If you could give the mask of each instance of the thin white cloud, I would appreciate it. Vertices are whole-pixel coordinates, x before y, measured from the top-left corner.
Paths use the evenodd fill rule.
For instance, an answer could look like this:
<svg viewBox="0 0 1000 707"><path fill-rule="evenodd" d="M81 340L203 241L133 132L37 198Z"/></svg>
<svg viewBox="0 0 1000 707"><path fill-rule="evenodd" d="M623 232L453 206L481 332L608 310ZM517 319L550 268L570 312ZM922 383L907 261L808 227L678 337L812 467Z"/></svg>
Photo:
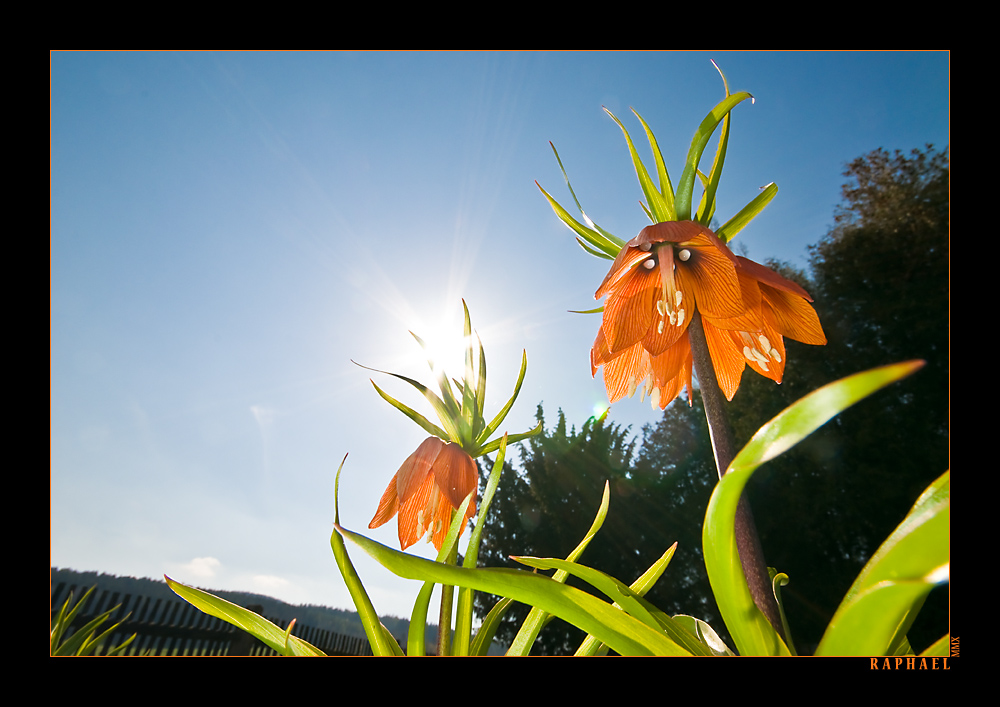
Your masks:
<svg viewBox="0 0 1000 707"><path fill-rule="evenodd" d="M181 566L184 573L200 578L211 578L215 576L217 568L221 566L221 562L217 559L213 557L201 557L192 559L189 563Z"/></svg>

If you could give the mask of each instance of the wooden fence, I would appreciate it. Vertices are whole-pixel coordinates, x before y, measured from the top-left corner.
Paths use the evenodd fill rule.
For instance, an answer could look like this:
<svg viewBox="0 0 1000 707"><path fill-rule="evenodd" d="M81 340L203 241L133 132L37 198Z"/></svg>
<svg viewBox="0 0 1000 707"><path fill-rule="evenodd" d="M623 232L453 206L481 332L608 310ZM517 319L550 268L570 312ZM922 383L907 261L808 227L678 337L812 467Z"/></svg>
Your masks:
<svg viewBox="0 0 1000 707"><path fill-rule="evenodd" d="M119 604L119 608L99 630L105 630L131 613L95 653L102 656L109 647L120 645L133 634L137 636L126 649L125 655L180 656L273 656L277 653L248 634L219 619L208 615L181 599L175 601L95 590L72 624L72 629L78 629L99 614ZM356 656L373 655L367 639L304 626L297 622L291 633L331 656ZM60 582L51 591L51 607L54 616L72 591L74 604L90 587ZM289 622L265 617L284 630ZM262 606L248 606L250 610L262 615Z"/></svg>

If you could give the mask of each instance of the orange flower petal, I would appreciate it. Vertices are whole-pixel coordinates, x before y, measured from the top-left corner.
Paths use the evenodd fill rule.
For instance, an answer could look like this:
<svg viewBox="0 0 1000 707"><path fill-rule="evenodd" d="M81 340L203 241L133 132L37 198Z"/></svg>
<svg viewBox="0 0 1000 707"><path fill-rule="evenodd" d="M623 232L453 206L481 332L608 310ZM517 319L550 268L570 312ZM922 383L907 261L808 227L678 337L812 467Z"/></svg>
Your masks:
<svg viewBox="0 0 1000 707"><path fill-rule="evenodd" d="M773 314L776 328L779 333L800 342L815 345L825 345L827 341L815 311L811 305L801 297L784 291L772 288L768 285L762 283L760 288L766 306Z"/></svg>
<svg viewBox="0 0 1000 707"><path fill-rule="evenodd" d="M445 447L445 443L436 437L431 436L424 440L417 449L403 463L397 473L397 493L401 503L405 504L408 500L424 482L440 452Z"/></svg>
<svg viewBox="0 0 1000 707"><path fill-rule="evenodd" d="M635 272L608 296L604 310L602 325L610 353L614 354L632 346L646 336L652 324L655 307L654 303L660 283L658 271L645 269L641 264Z"/></svg>
<svg viewBox="0 0 1000 707"><path fill-rule="evenodd" d="M457 509L469 494L476 490L478 478L478 471L475 463L467 453L457 444L451 443L444 446L433 467L435 482L452 507ZM468 509L474 514L477 500L473 498Z"/></svg>
<svg viewBox="0 0 1000 707"><path fill-rule="evenodd" d="M427 475L409 498L400 504L398 516L398 537L403 550L420 540L433 525L440 504L439 499L442 495L434 482L434 475Z"/></svg>
<svg viewBox="0 0 1000 707"><path fill-rule="evenodd" d="M689 243L684 243L682 251L687 251L688 255L686 262L679 251L677 259L677 275L678 287L684 292L684 296L695 300L689 303L708 316L720 318L739 316L746 310L742 300L736 265L732 259L732 255L724 245L717 245L704 233Z"/></svg>
<svg viewBox="0 0 1000 707"><path fill-rule="evenodd" d="M380 501L375 515L369 525L369 529L374 529L379 527L396 515L398 508L397 479L398 473L391 480Z"/></svg>
<svg viewBox="0 0 1000 707"><path fill-rule="evenodd" d="M810 302L813 300L804 289L796 283L783 277L769 268L741 256L736 256L740 270L759 282L774 288L799 296Z"/></svg>
<svg viewBox="0 0 1000 707"><path fill-rule="evenodd" d="M639 383L645 380L649 369L649 355L643 349L641 344L637 344L604 363L604 382L611 405L624 397L633 395Z"/></svg>
<svg viewBox="0 0 1000 707"><path fill-rule="evenodd" d="M717 329L708 321L703 319L703 327L717 380L720 388L728 400L732 400L739 386L746 361L741 351L734 340L733 332Z"/></svg>

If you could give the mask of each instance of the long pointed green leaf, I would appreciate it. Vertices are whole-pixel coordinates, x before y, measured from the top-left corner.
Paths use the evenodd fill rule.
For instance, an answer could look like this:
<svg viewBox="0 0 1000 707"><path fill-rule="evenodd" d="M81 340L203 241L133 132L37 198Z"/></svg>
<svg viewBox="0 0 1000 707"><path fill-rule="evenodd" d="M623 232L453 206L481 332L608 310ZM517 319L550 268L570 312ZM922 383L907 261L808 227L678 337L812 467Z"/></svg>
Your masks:
<svg viewBox="0 0 1000 707"><path fill-rule="evenodd" d="M428 608L435 582L426 581L419 592L412 611L409 627L407 645L407 655L412 656L421 656L425 655L424 639ZM465 513L475 494L473 491L464 500L457 511L452 513L452 521L447 534L437 555L437 562L442 562L450 555L461 532ZM446 627L439 626L439 630L450 630L450 625Z"/></svg>
<svg viewBox="0 0 1000 707"><path fill-rule="evenodd" d="M506 655L513 656L527 656L538 634L548 620L548 613L537 607L533 607L523 622L521 627L512 642ZM575 561L580 556L603 525L607 515L610 499L610 491L609 482L606 482L598 511L592 524L583 538L568 556L566 560ZM553 581L564 583L569 576L568 572L561 570L554 573Z"/></svg>
<svg viewBox="0 0 1000 707"><path fill-rule="evenodd" d="M924 364L920 360L880 368L854 375L823 387L798 401L762 427L736 457L712 494L703 527L703 548L708 575L723 619L741 655L770 655L787 654L788 650L767 620L754 604L744 577L734 535L734 521L738 500L751 475L762 464L788 450L834 416L879 389L912 373Z"/></svg>
<svg viewBox="0 0 1000 707"><path fill-rule="evenodd" d="M659 617L654 617L651 606L621 581L595 569L573 562L551 558L512 557L514 560L540 570L555 569L569 573L587 582L602 592L627 613L641 621L652 629L660 631L675 645L675 652L671 655L691 655L694 651L704 655L709 654L705 646L679 624L675 624L671 618L661 612Z"/></svg>
<svg viewBox="0 0 1000 707"><path fill-rule="evenodd" d="M489 508L498 486L503 467L507 446L507 436L504 435L477 511L477 520L470 534L469 542L463 560L463 567L474 568L478 565L478 556L481 538ZM470 655L474 590L462 587L459 592L456 614L455 637L455 655Z"/></svg>
<svg viewBox="0 0 1000 707"><path fill-rule="evenodd" d="M618 238L602 234L581 224L574 218L552 197L536 182L536 184L547 200L558 218L564 222L568 227L593 246L614 258L624 245L625 241Z"/></svg>
<svg viewBox="0 0 1000 707"><path fill-rule="evenodd" d="M381 623L372 603L350 559L342 537L335 530L331 537L331 546L337 563L356 608L374 655L381 656L402 654L398 644ZM339 477L347 457L346 453L338 468L335 478L334 499L335 523L339 523Z"/></svg>
<svg viewBox="0 0 1000 707"><path fill-rule="evenodd" d="M830 623L817 650L817 655L884 655L892 652L894 645L902 644L906 634L926 596L935 585L947 581L949 572L950 472L946 472L927 489L905 518L874 554L851 587ZM906 585L899 589L890 589L895 585Z"/></svg>
<svg viewBox="0 0 1000 707"><path fill-rule="evenodd" d="M484 619L478 631L470 649L470 656L483 656L487 654L502 620L513 600L505 596L497 602Z"/></svg>
<svg viewBox="0 0 1000 707"><path fill-rule="evenodd" d="M467 587L501 596L508 596L515 600L539 607L594 635L622 655L669 655L676 652L676 644L636 619L589 594L554 581L545 576L523 571L502 568L466 569L434 562L400 552L338 526L339 532L358 545L389 570L401 577Z"/></svg>
<svg viewBox="0 0 1000 707"><path fill-rule="evenodd" d="M771 183L761 189L761 193L718 229L717 234L723 241L728 243L737 234L766 207L778 192L777 184Z"/></svg>
<svg viewBox="0 0 1000 707"><path fill-rule="evenodd" d="M553 143L550 140L549 144L553 151L568 189L581 215L588 227L594 230L612 242L620 244L619 248L624 245L623 241L599 226L587 215L579 201L573 189L561 159Z"/></svg>
<svg viewBox="0 0 1000 707"><path fill-rule="evenodd" d="M480 448L484 445L491 435L497 430L504 420L515 402L521 388L526 372L527 363L526 350L522 350L522 361L515 387L512 395L504 406L484 429L475 442L476 446ZM479 455L487 453L481 451Z"/></svg>
<svg viewBox="0 0 1000 707"><path fill-rule="evenodd" d="M630 590L640 597L644 596L655 584L666 569L675 552L677 545L676 541L671 547L638 578L629 586ZM574 655L581 656L590 656L606 653L606 648L592 636L587 636ZM667 616L653 607L649 607L652 614L659 621L660 617L657 615Z"/></svg>
<svg viewBox="0 0 1000 707"><path fill-rule="evenodd" d="M731 111L723 118L718 146L709 177L707 179L696 219L701 224L709 226L716 207L716 195L721 177L727 149L731 118ZM726 97L730 96L728 81L718 65L713 61L712 63L719 72L724 84Z"/></svg>
<svg viewBox="0 0 1000 707"><path fill-rule="evenodd" d="M465 361L465 370L462 389L462 416L468 431L468 441L470 442L476 438L477 432L476 428L478 407L476 396L478 389L478 380L476 380L474 367L475 363L470 315L466 304L463 298L462 302L464 311L464 324L463 335L466 342Z"/></svg>
<svg viewBox="0 0 1000 707"><path fill-rule="evenodd" d="M660 183L659 190L664 200L668 215L671 217L666 220L676 220L676 215L674 204L674 195L673 188L662 154L655 137L648 125L640 115L633 109L632 111L639 120L643 127L650 145L654 158Z"/></svg>
<svg viewBox="0 0 1000 707"><path fill-rule="evenodd" d="M458 429L448 424L449 431L447 432L428 420L425 416L393 398L383 391L378 385L371 381L379 395L391 405L402 412L421 427L431 434L445 440L449 440L454 438L450 432L457 437L458 433ZM449 420L451 418L445 418L441 421Z"/></svg>
<svg viewBox="0 0 1000 707"><path fill-rule="evenodd" d="M542 424L540 421L537 426L531 430L521 433L513 434L505 433L508 445L516 443L538 434L542 431ZM502 442L502 438L498 438L484 445L479 451L479 455L486 455L498 450Z"/></svg>
<svg viewBox="0 0 1000 707"><path fill-rule="evenodd" d="M688 153L684 169L679 180L675 196L675 207L677 220L685 221L691 219L691 209L696 171L703 152L714 130L727 114L737 105L744 100L753 97L745 91L729 96L717 105L704 119L697 130Z"/></svg>
<svg viewBox="0 0 1000 707"><path fill-rule="evenodd" d="M624 134L639 182L656 222L674 220L674 209L667 202L663 195L652 182L647 171L638 154L627 130L621 121L605 107L605 111L619 126Z"/></svg>
<svg viewBox="0 0 1000 707"><path fill-rule="evenodd" d="M223 620L252 635L280 654L286 655L286 635L284 630L257 614L204 591L182 584L165 575L165 579L169 587L182 598L203 612ZM296 653L302 655L324 656L321 651L302 639L291 636L288 643L294 644Z"/></svg>

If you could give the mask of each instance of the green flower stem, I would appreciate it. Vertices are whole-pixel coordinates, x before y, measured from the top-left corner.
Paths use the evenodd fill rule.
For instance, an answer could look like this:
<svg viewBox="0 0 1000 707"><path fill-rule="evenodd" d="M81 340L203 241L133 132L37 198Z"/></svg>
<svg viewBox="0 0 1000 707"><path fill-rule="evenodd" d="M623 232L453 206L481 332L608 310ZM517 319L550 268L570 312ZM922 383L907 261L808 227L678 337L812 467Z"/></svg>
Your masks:
<svg viewBox="0 0 1000 707"><path fill-rule="evenodd" d="M450 656L452 652L451 633L454 591L454 587L450 585L441 585L441 600L438 627L438 656ZM458 553L457 541L445 561L448 565L456 565ZM454 520L454 510L451 518Z"/></svg>
<svg viewBox="0 0 1000 707"><path fill-rule="evenodd" d="M695 312L689 326L689 336L694 368L699 383L717 466L720 478L724 475L737 453L725 407L726 401L718 385L713 363L709 352L700 314ZM748 500L744 492L739 501L735 519L735 534L742 567L754 602L781 637L785 638L781 617L773 592L767 566Z"/></svg>

